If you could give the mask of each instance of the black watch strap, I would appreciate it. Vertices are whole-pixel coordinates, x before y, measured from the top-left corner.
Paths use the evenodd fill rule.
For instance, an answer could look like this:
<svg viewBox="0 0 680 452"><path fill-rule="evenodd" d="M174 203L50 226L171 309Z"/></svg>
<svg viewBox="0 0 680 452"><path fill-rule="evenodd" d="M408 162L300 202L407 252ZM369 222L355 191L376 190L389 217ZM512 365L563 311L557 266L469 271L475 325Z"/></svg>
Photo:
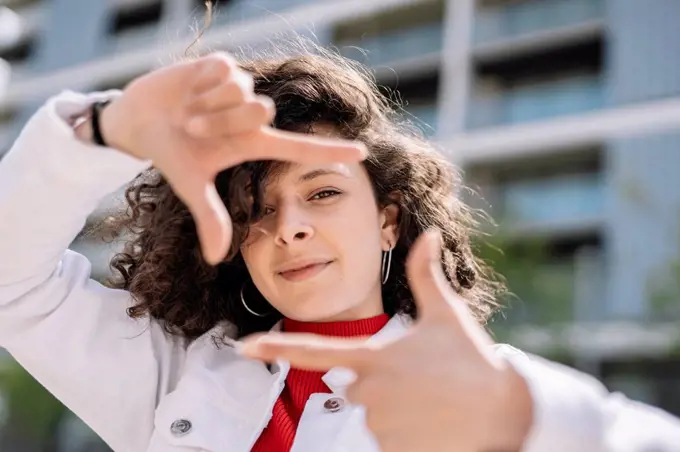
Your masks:
<svg viewBox="0 0 680 452"><path fill-rule="evenodd" d="M112 101L108 100L107 101L97 102L92 105L92 109L91 122L93 138L94 143L100 146L108 147L105 139L102 133L100 121L100 118L102 110Z"/></svg>

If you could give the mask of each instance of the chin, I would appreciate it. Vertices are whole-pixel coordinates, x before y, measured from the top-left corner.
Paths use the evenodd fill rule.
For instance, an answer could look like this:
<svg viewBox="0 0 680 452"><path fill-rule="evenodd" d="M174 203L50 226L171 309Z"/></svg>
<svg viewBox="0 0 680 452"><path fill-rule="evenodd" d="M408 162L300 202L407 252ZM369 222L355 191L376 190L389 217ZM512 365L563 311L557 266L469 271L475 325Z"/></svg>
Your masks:
<svg viewBox="0 0 680 452"><path fill-rule="evenodd" d="M353 308L351 305L345 306L340 305L337 301L341 302L346 300L333 300L328 296L328 292L324 291L322 294L311 296L302 296L298 295L288 299L295 300L295 305L290 307L293 309L285 309L286 316L294 320L306 322L321 322L339 320L346 320L342 315Z"/></svg>

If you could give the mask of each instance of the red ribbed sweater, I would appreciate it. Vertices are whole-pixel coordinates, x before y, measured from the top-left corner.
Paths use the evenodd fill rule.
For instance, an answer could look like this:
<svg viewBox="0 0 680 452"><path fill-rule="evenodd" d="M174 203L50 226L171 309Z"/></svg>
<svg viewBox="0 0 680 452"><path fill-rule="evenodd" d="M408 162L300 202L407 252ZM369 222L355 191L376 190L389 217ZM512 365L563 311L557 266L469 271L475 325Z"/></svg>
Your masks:
<svg viewBox="0 0 680 452"><path fill-rule="evenodd" d="M273 408L272 418L254 446L251 452L289 452L292 446L298 424L305 406L311 394L318 393L330 393L329 389L322 380L323 372L317 372L307 371L291 368L286 379L286 385ZM385 313L375 317L360 320L322 323L316 323L300 322L289 319L283 319L283 330L287 332L308 333L339 337L371 336L383 328L389 319Z"/></svg>

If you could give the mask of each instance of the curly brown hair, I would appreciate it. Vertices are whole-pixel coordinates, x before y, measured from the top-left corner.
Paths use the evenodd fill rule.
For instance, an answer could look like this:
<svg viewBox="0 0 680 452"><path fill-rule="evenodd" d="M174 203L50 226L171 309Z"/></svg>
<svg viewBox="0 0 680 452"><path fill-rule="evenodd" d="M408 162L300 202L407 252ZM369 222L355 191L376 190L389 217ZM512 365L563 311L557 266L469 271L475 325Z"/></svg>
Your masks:
<svg viewBox="0 0 680 452"><path fill-rule="evenodd" d="M359 65L327 50L295 56L258 59L242 63L242 68L253 75L255 93L270 97L276 105L274 127L308 134L315 125L331 125L341 137L364 142L370 154L363 164L369 175L378 206L396 203L399 208L399 237L393 252L391 277L383 287L384 311L390 315L401 313L416 318L416 307L405 275L405 262L408 251L415 239L428 228L438 228L443 234L443 269L453 288L466 300L478 321L483 325L498 305L496 299L503 286L473 253L469 242L476 223L472 213L456 195L460 185L460 176L453 166L403 116L395 103L381 93L369 73ZM280 163L266 162L247 163L221 172L216 179L216 186L232 217L234 232L229 257L217 266L209 266L202 258L194 223L188 209L176 195L161 174L152 169L140 175L125 191L129 214L118 220L117 227L126 229L133 236L122 252L114 257L111 264L118 274L111 283L131 293L135 301L128 314L136 318L148 316L162 321L168 332L195 339L224 320L236 328L236 337L270 329L282 317L278 314L259 318L247 312L240 301L240 292L249 275L239 250L251 224L260 217L262 189L267 177ZM249 303L261 311L273 309L259 293L248 294Z"/></svg>

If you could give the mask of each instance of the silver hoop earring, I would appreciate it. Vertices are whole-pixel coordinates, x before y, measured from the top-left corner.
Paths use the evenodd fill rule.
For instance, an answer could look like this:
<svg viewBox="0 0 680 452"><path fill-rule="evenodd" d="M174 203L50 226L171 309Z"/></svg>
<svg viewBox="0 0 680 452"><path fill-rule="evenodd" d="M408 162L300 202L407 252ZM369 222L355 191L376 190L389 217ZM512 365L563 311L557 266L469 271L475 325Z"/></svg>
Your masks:
<svg viewBox="0 0 680 452"><path fill-rule="evenodd" d="M240 291L240 298L243 305L248 312L253 315L259 317L264 317L267 315L265 314L261 314L254 311L247 305L245 301L243 292L244 288L244 286L243 285Z"/></svg>
<svg viewBox="0 0 680 452"><path fill-rule="evenodd" d="M384 285L388 279L391 267L392 253L393 247L392 249L391 244L389 244L390 248L387 252L383 251L382 260L381 270L382 284Z"/></svg>

